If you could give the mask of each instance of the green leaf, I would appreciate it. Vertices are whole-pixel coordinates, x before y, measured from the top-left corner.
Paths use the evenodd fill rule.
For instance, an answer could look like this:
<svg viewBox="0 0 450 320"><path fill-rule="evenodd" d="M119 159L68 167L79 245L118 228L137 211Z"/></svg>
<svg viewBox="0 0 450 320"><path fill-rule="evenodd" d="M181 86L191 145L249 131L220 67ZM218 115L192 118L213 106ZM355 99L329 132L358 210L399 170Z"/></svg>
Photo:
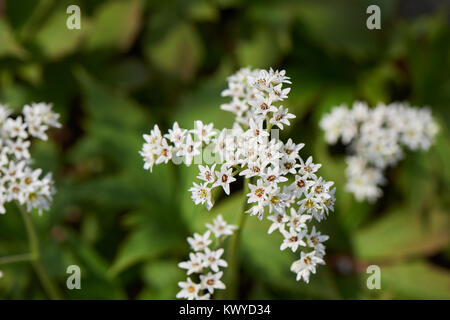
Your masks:
<svg viewBox="0 0 450 320"><path fill-rule="evenodd" d="M157 42L150 41L146 43L145 51L148 58L155 66L158 69L170 75L185 81L191 80L194 76L200 64L203 54L203 46L197 31L191 25L184 23L178 23L171 28L164 37Z"/></svg>
<svg viewBox="0 0 450 320"><path fill-rule="evenodd" d="M279 56L280 51L273 39L277 39L276 35L270 28L257 31L250 39L242 41L239 45L237 53L240 66L250 66L253 68L267 68L275 63Z"/></svg>
<svg viewBox="0 0 450 320"><path fill-rule="evenodd" d="M16 40L13 34L11 29L4 19L0 19L0 58L7 56L13 56L23 58L26 56L26 52Z"/></svg>
<svg viewBox="0 0 450 320"><path fill-rule="evenodd" d="M394 292L396 294L396 298L405 299L441 299L446 300L450 299L450 273L447 269L440 268L423 261L414 262L390 266L383 266L381 269L381 289Z"/></svg>
<svg viewBox="0 0 450 320"><path fill-rule="evenodd" d="M144 265L142 269L142 276L146 284L146 290L140 295L139 299L169 299L167 300L174 299L179 289L177 283L180 281L185 281L186 275L184 271L178 267L178 261L170 260L164 260L160 261L152 261Z"/></svg>
<svg viewBox="0 0 450 320"><path fill-rule="evenodd" d="M155 258L161 254L182 245L186 239L182 238L184 228L180 223L174 209L167 205L163 211L158 203L148 203L143 211L127 214L124 221L126 226L132 230L121 244L114 262L109 271L111 274L115 275L140 262Z"/></svg>
<svg viewBox="0 0 450 320"><path fill-rule="evenodd" d="M68 16L63 8L58 8L46 22L36 35L35 40L38 45L46 56L52 59L57 59L69 54L76 50L81 41L86 29L87 28L75 29L71 30L67 28L66 21Z"/></svg>
<svg viewBox="0 0 450 320"><path fill-rule="evenodd" d="M384 260L399 260L411 257L425 255L431 255L448 245L450 238L450 232L448 215L442 211L436 210L427 212L424 217L415 212L411 212L402 210L395 210L371 225L357 232L354 238L355 253L359 258L371 261Z"/></svg>
<svg viewBox="0 0 450 320"><path fill-rule="evenodd" d="M67 235L67 239L75 258L75 263L80 267L82 274L82 290L73 290L69 292L71 298L78 299L124 299L124 293L116 280L112 278L108 272L108 263L92 248L82 242L76 235L69 232Z"/></svg>
<svg viewBox="0 0 450 320"><path fill-rule="evenodd" d="M137 35L140 30L143 10L143 0L132 0L130 1L111 1L103 3L97 10L94 15L92 24L89 31L89 36L87 40L87 47L90 50L105 49L111 49L115 48L121 51L127 51L134 42Z"/></svg>

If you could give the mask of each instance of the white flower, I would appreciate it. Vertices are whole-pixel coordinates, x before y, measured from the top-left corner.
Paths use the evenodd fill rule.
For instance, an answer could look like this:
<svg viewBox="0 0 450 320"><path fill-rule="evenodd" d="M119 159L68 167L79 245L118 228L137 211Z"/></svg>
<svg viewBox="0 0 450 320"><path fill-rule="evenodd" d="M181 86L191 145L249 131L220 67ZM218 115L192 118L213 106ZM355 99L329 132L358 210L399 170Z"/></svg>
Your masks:
<svg viewBox="0 0 450 320"><path fill-rule="evenodd" d="M175 123L174 121L173 128L168 130L168 133L163 136L173 143L177 148L179 147L183 144L187 130L185 129L181 129L176 121Z"/></svg>
<svg viewBox="0 0 450 320"><path fill-rule="evenodd" d="M321 164L316 164L312 163L313 159L311 155L307 160L305 164L302 159L300 159L301 163L299 172L303 177L305 179L309 179L317 180L317 176L315 174L321 166Z"/></svg>
<svg viewBox="0 0 450 320"><path fill-rule="evenodd" d="M177 299L184 298L189 300L193 300L198 298L198 294L201 287L200 284L195 283L188 277L186 281L187 282L179 282L178 284L182 289L176 296Z"/></svg>
<svg viewBox="0 0 450 320"><path fill-rule="evenodd" d="M280 128L281 129L283 129L283 124L289 126L290 124L289 119L291 119L295 118L295 115L288 113L288 109L284 109L281 105L278 110L274 112L272 118L270 119L270 123Z"/></svg>
<svg viewBox="0 0 450 320"><path fill-rule="evenodd" d="M310 273L315 274L317 264L324 264L323 259L317 256L313 250L312 252L308 253L301 252L301 256L300 259L294 262L291 267L291 271L297 274L297 281L303 279L307 283L309 283Z"/></svg>
<svg viewBox="0 0 450 320"><path fill-rule="evenodd" d="M22 118L23 117L19 116L15 119L9 118L7 118L2 128L3 133L10 138L16 138L25 139L29 136L28 135L26 128L27 128L27 124L23 122Z"/></svg>
<svg viewBox="0 0 450 320"><path fill-rule="evenodd" d="M317 254L324 255L325 253L325 246L321 243L327 241L330 237L326 235L321 235L321 233L316 231L315 227L313 226L311 233L306 236L308 245L309 246L313 248Z"/></svg>
<svg viewBox="0 0 450 320"><path fill-rule="evenodd" d="M269 92L269 97L270 97L272 101L281 101L287 98L291 88L282 88L282 83L280 83L272 88L274 89Z"/></svg>
<svg viewBox="0 0 450 320"><path fill-rule="evenodd" d="M214 289L224 289L226 288L224 283L220 280L223 274L223 272L218 272L214 274L213 275L210 271L207 275L200 275L201 284L201 288L204 289L208 290L209 293L212 294L214 293Z"/></svg>
<svg viewBox="0 0 450 320"><path fill-rule="evenodd" d="M195 204L205 204L208 210L212 208L214 202L212 189L221 186L226 195L239 188L231 188L231 184L236 181L235 175L245 178L243 190L246 190L247 202L253 205L244 212L263 220L266 210L271 215L267 218L272 222L267 233L272 233L277 230L286 237L280 249L290 248L295 252L299 246L306 246L304 238L313 217L319 222L334 210L335 196L335 189L331 190L333 183L326 181L317 174L321 164L314 164L311 156L305 163L299 153L305 145L289 139L284 143L273 128L283 129L295 116L279 103L288 98L291 89L283 86L291 83L285 71L242 68L228 78L228 87L222 92L222 96L230 98L228 102L221 105L221 109L232 112L236 117L231 129L224 128L218 134L214 132L212 123L206 125L200 120L195 121L194 129L188 130L180 128L176 122L165 136L167 143L160 139L153 141L146 139L141 154L145 162L144 167L151 170L154 164L168 161L169 156L163 158L161 154L162 146L173 155L185 157L185 164L190 165L202 146L206 148L202 158L205 164L200 165L197 177L201 182L195 182L190 189ZM208 228L218 239L218 244L236 228L227 225L220 215ZM221 250L211 251L198 234L189 240L195 251L221 253ZM364 110L360 108L348 119L356 123L364 118ZM395 152L395 145L388 142L383 147L387 150L383 157ZM350 137L351 129L339 128L338 136ZM195 273L189 261L179 265L191 272ZM203 297L210 298L210 293L200 292L197 298ZM218 271L220 266L213 263L211 267ZM374 144L369 151L377 149ZM209 258L220 261L220 257ZM430 127L427 131L432 132L434 128ZM289 209L291 214L285 213Z"/></svg>
<svg viewBox="0 0 450 320"><path fill-rule="evenodd" d="M220 238L220 237L232 235L235 229L236 231L237 227L237 226L227 224L225 220L223 219L222 215L219 214L215 220L214 218L213 224L206 224L206 227L211 231L212 231L216 238Z"/></svg>
<svg viewBox="0 0 450 320"><path fill-rule="evenodd" d="M262 95L257 95L255 100L250 101L249 104L253 107L256 114L260 114L265 117L269 112L276 112L277 108L276 107L272 105L272 99L269 98Z"/></svg>
<svg viewBox="0 0 450 320"><path fill-rule="evenodd" d="M184 156L185 158L185 164L189 167L192 163L193 159L196 155L200 155L201 142L195 141L193 141L191 134L187 134L187 137L185 143L180 146L180 150L178 151L177 156Z"/></svg>
<svg viewBox="0 0 450 320"><path fill-rule="evenodd" d="M223 247L217 250L210 250L209 248L205 248L204 267L209 267L212 271L217 272L219 271L219 267L227 267L228 265L226 261L220 258L224 251Z"/></svg>
<svg viewBox="0 0 450 320"><path fill-rule="evenodd" d="M192 274L198 274L200 279L200 284L193 283L189 277L186 282L180 282L179 284L182 289L177 295L177 298L181 298L201 300L209 300L216 289L225 289L225 284L220 280L223 274L220 268L226 268L228 265L226 261L221 258L224 252L224 248L217 248L221 243L225 237L231 235L236 228L235 226L228 225L223 219L220 214L214 221L213 225L207 224L208 231L204 235L194 234L194 238L188 238L188 241L194 251L189 254L190 260L177 264L180 268L185 269L188 276ZM209 246L212 242L209 238L211 229L216 237L215 250L211 250Z"/></svg>
<svg viewBox="0 0 450 320"><path fill-rule="evenodd" d="M295 252L299 246L306 246L306 244L303 240L306 234L306 230L302 230L299 232L295 230L291 229L290 231L282 230L281 232L284 237L283 243L281 245L279 249L283 251L287 248L291 248L292 252Z"/></svg>
<svg viewBox="0 0 450 320"><path fill-rule="evenodd" d="M189 258L190 256L190 260L179 263L178 266L183 269L187 269L187 275L189 275L193 273L197 273L201 272L204 266L204 262L205 258L204 254L200 252L196 252L198 253L190 253Z"/></svg>
<svg viewBox="0 0 450 320"><path fill-rule="evenodd" d="M214 171L216 164L213 164L211 167L199 165L199 169L200 173L197 177L197 178L209 183L213 183L215 182L217 178Z"/></svg>
<svg viewBox="0 0 450 320"><path fill-rule="evenodd" d="M213 136L217 134L213 130L213 123L211 123L207 125L203 125L202 121L198 120L196 121L195 122L195 129L191 130L191 132L195 134L199 141L204 142L202 143L208 144Z"/></svg>
<svg viewBox="0 0 450 320"><path fill-rule="evenodd" d="M194 237L188 237L187 240L191 247L194 251L203 251L210 245L212 241L209 239L210 235L210 231L206 231L203 235L196 233L192 236Z"/></svg>
<svg viewBox="0 0 450 320"><path fill-rule="evenodd" d="M247 194L248 199L248 203L252 203L257 202L262 205L266 204L269 196L269 194L272 188L264 183L262 179L258 179L256 185L248 184L248 185L250 189L250 193Z"/></svg>
<svg viewBox="0 0 450 320"><path fill-rule="evenodd" d="M261 204L257 204L259 205L252 206L249 210L245 211L252 216L256 216L261 220L263 219L264 213L264 206Z"/></svg>
<svg viewBox="0 0 450 320"><path fill-rule="evenodd" d="M284 230L285 223L289 221L289 217L282 213L277 212L272 215L267 217L267 219L273 222L271 225L268 230L268 234L270 234L274 231L276 230L280 230L280 231Z"/></svg>
<svg viewBox="0 0 450 320"><path fill-rule="evenodd" d="M156 155L157 157L155 162L156 164L165 163L172 159L172 153L173 147L169 145L168 144L166 139L162 139L160 145L153 151Z"/></svg>
<svg viewBox="0 0 450 320"><path fill-rule="evenodd" d="M207 210L210 210L213 206L211 190L211 188L207 186L208 184L209 183L198 184L194 182L193 185L195 185L188 190L193 193L191 197L195 204L205 204Z"/></svg>
<svg viewBox="0 0 450 320"><path fill-rule="evenodd" d="M299 232L307 227L306 222L310 221L312 217L309 215L298 213L294 208L290 208L290 217L288 225L289 225L290 229L294 231Z"/></svg>
<svg viewBox="0 0 450 320"><path fill-rule="evenodd" d="M36 208L40 215L44 210L48 210L54 193L53 180L50 174L41 177L42 169L31 169L32 160L29 150L31 143L31 137L43 140L47 139L46 131L51 127L59 127L61 126L57 120L59 116L51 111L51 105L43 103L34 103L29 106L25 106L22 110L22 114L14 118L12 111L0 105L0 213L5 214L5 203L14 201L23 206L29 211Z"/></svg>
<svg viewBox="0 0 450 320"><path fill-rule="evenodd" d="M393 103L388 105L380 104L371 109L364 102L354 102L352 109L342 106L334 108L331 113L324 116L321 121L321 126L325 133L327 142L334 145L341 137L343 143L349 146L351 153L347 159L347 190L353 193L358 201L366 200L373 202L383 195L381 187L386 182L382 171L388 167L396 165L404 156L403 147L413 150L427 150L432 144L437 131L437 124L432 118L430 110L426 108L419 109L411 107L407 104Z"/></svg>
<svg viewBox="0 0 450 320"><path fill-rule="evenodd" d="M216 175L217 179L213 186L214 187L218 186L222 186L223 190L228 196L230 192L230 183L231 183L237 180L233 177L232 169L230 167L229 169L227 165L222 165L221 169L220 171L216 171Z"/></svg>

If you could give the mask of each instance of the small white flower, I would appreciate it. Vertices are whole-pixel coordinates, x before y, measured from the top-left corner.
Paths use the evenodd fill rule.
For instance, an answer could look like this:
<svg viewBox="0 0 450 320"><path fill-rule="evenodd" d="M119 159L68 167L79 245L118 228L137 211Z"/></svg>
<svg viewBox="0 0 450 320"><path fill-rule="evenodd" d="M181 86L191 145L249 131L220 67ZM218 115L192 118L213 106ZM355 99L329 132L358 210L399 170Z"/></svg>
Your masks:
<svg viewBox="0 0 450 320"><path fill-rule="evenodd" d="M281 129L283 129L283 124L289 126L290 124L289 119L294 119L295 117L296 116L288 112L288 109L283 108L283 106L280 106L278 110L274 112L272 118L270 119L270 123L280 128Z"/></svg>
<svg viewBox="0 0 450 320"><path fill-rule="evenodd" d="M197 178L209 183L213 183L215 182L217 178L214 171L216 164L213 164L211 167L199 165L199 169L200 173L197 177Z"/></svg>
<svg viewBox="0 0 450 320"><path fill-rule="evenodd" d="M307 227L306 222L311 220L312 217L309 215L298 213L294 208L290 208L290 217L288 225L289 225L290 229L295 230L293 231L299 232Z"/></svg>
<svg viewBox="0 0 450 320"><path fill-rule="evenodd" d="M215 220L214 218L213 224L206 224L206 227L211 231L212 231L216 238L219 238L223 236L228 236L233 234L234 230L236 230L238 226L231 225L226 223L222 216L222 215L219 214Z"/></svg>
<svg viewBox="0 0 450 320"><path fill-rule="evenodd" d="M226 288L224 283L220 280L223 274L223 272L218 272L214 274L213 275L210 271L207 275L200 275L201 284L201 288L204 289L208 290L209 294L213 294L215 289L224 289Z"/></svg>
<svg viewBox="0 0 450 320"><path fill-rule="evenodd" d="M181 146L183 144L187 131L186 129L181 129L176 121L175 123L174 121L173 128L168 130L168 133L163 136L166 138L174 144L177 148Z"/></svg>
<svg viewBox="0 0 450 320"><path fill-rule="evenodd" d="M198 298L198 294L201 287L200 284L195 283L188 277L186 281L187 282L179 282L178 284L181 288L182 289L176 296L177 299L184 298L189 300L193 300Z"/></svg>
<svg viewBox="0 0 450 320"><path fill-rule="evenodd" d="M267 185L265 185L262 179L258 179L256 185L248 184L248 185L250 189L250 193L247 194L248 199L248 203L252 203L256 202L262 205L263 205L267 202L271 189L272 188Z"/></svg>
<svg viewBox="0 0 450 320"><path fill-rule="evenodd" d="M194 251L203 251L210 245L212 241L209 239L210 235L210 231L206 231L203 235L196 233L192 236L194 237L188 237L187 240L189 244Z"/></svg>
<svg viewBox="0 0 450 320"><path fill-rule="evenodd" d="M195 141L193 141L191 134L187 134L187 135L185 143L180 146L181 149L178 151L177 156L184 156L185 158L185 164L189 167L192 163L193 159L196 155L200 155L201 142Z"/></svg>
<svg viewBox="0 0 450 320"><path fill-rule="evenodd" d="M315 274L317 264L325 264L322 258L316 256L315 252L313 251L306 254L303 252L301 252L301 256L299 260L295 261L291 266L291 271L297 274L297 281L303 279L307 283L309 283L310 273Z"/></svg>
<svg viewBox="0 0 450 320"><path fill-rule="evenodd" d="M156 159L155 164L166 163L172 159L172 153L173 147L169 145L168 144L166 139L162 139L160 144L153 152L157 155Z"/></svg>
<svg viewBox="0 0 450 320"><path fill-rule="evenodd" d="M209 267L212 271L217 272L219 271L219 267L227 267L228 265L226 261L222 259L220 259L224 251L223 247L217 250L210 250L209 248L205 248L204 265L205 267Z"/></svg>
<svg viewBox="0 0 450 320"><path fill-rule="evenodd" d="M212 198L211 189L206 182L202 184L198 184L194 182L193 185L195 185L188 190L193 193L191 197L195 204L205 204L207 210L210 210L213 206Z"/></svg>
<svg viewBox="0 0 450 320"><path fill-rule="evenodd" d="M312 156L310 156L307 160L305 164L301 158L301 163L299 173L300 174L302 175L304 179L308 179L310 178L314 180L317 180L317 176L315 174L319 169L321 166L321 164L315 164L314 165Z"/></svg>
<svg viewBox="0 0 450 320"><path fill-rule="evenodd" d="M306 234L306 230L302 230L299 232L295 230L285 231L287 230L282 230L281 232L284 237L284 240L280 247L280 250L284 250L287 248L291 248L292 252L295 252L298 248L300 246L306 246L306 244L303 240Z"/></svg>
<svg viewBox="0 0 450 320"><path fill-rule="evenodd" d="M213 187L218 186L222 186L223 190L228 196L230 192L230 183L231 183L237 180L233 177L233 173L231 168L230 167L229 169L227 165L222 165L221 169L220 171L216 171L216 175L217 179L215 183L214 182Z"/></svg>
<svg viewBox="0 0 450 320"><path fill-rule="evenodd" d="M187 275L189 275L193 273L198 273L202 271L203 270L205 257L203 253L199 252L195 253L190 253L189 258L190 256L190 260L179 263L178 266L183 269L187 269Z"/></svg>
<svg viewBox="0 0 450 320"><path fill-rule="evenodd" d="M315 227L313 226L311 233L307 235L307 240L308 246L313 247L316 252L322 255L326 254L325 253L325 246L321 243L327 241L330 237L326 235L321 235L321 233L316 231Z"/></svg>
<svg viewBox="0 0 450 320"><path fill-rule="evenodd" d="M197 120L196 122L195 120L195 129L191 130L191 132L195 134L199 141L204 142L202 143L208 144L213 136L217 134L213 130L213 123L207 124L209 125L204 125L201 120Z"/></svg>
<svg viewBox="0 0 450 320"><path fill-rule="evenodd" d="M274 231L277 230L282 231L280 230L284 230L285 223L289 221L289 219L287 215L285 214L276 212L272 215L267 217L268 220L272 221L272 223L268 230L268 234L270 234Z"/></svg>

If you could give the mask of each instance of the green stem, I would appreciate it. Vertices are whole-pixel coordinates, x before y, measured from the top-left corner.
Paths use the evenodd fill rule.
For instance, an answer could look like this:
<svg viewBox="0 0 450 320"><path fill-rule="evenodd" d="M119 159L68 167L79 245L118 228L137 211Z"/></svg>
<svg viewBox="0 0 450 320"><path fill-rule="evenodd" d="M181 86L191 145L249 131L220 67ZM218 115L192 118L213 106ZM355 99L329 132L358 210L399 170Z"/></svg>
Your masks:
<svg viewBox="0 0 450 320"><path fill-rule="evenodd" d="M239 249L242 230L243 228L248 214L245 212L248 206L246 194L249 192L248 184L249 180L245 178L243 191L244 195L243 209L239 216L238 227L231 241L229 252L229 266L228 275L229 273L228 282L227 295L229 299L238 299L238 289L240 268L240 264L239 257L240 251Z"/></svg>
<svg viewBox="0 0 450 320"><path fill-rule="evenodd" d="M0 257L0 265L5 264L21 262L29 262L33 260L32 257L33 256L29 253L24 253L26 254L9 255L11 256Z"/></svg>
<svg viewBox="0 0 450 320"><path fill-rule="evenodd" d="M48 275L41 261L40 256L40 251L39 240L38 235L29 214L22 205L17 204L23 218L27 233L31 252L29 255L30 260L35 272L37 275L46 294L53 300L58 300L62 298L58 289L51 280Z"/></svg>

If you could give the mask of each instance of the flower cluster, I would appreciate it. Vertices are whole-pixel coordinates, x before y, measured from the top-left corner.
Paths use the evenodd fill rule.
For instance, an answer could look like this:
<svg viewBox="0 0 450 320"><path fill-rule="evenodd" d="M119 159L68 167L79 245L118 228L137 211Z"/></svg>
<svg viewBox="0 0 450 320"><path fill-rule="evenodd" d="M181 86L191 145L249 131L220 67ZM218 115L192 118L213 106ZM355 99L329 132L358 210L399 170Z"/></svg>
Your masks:
<svg viewBox="0 0 450 320"><path fill-rule="evenodd" d="M351 155L347 157L347 189L354 194L358 201L368 200L372 202L382 196L381 186L386 183L383 170L398 163L404 156L402 146L414 151L426 150L432 145L434 138L438 131L438 127L428 108L414 108L406 104L394 103L387 105L380 104L375 108L370 108L364 103L356 101L351 109L344 105L335 108L321 119L320 126L325 132L326 141L330 144L335 144L341 139L342 143L350 146Z"/></svg>
<svg viewBox="0 0 450 320"><path fill-rule="evenodd" d="M237 227L226 223L220 214L212 223L205 226L209 229L202 235L196 233L187 239L190 246L194 252L190 253L189 260L179 263L179 267L186 270L188 277L186 282L180 282L181 291L177 294L176 298L185 298L189 300L208 300L216 289L225 289L225 285L221 280L223 273L220 269L228 266L227 262L221 258L224 252L224 248L219 248L220 244L229 236L233 234L233 232ZM209 238L212 232L216 239L215 247L212 251L210 247L213 241ZM194 282L190 277L193 274L197 275L199 283Z"/></svg>
<svg viewBox="0 0 450 320"><path fill-rule="evenodd" d="M247 203L252 206L245 212L262 220L266 212L270 214L269 219L274 222L269 232L278 229L284 238L281 251L288 247L294 252L301 246L312 250L300 253L300 260L293 264L292 269L298 275L297 279L309 280L309 273L314 272L317 263L323 263L324 247L318 239L326 240L325 236L318 238L314 229L309 234L307 225L314 221L319 222L333 210L335 202L333 184L316 175L321 165L314 163L311 156L306 161L298 154L305 144L296 144L290 139L285 143L278 138L278 131L289 125L294 116L281 104L288 96L290 89L283 86L291 83L284 71L264 70L253 70L244 68L228 78L228 88L222 92L222 96L231 98L230 102L222 105L221 109L235 113L235 121L231 129L213 130L213 124L205 125L200 121L196 121L194 130L181 129L176 122L164 137L156 125L149 135L144 135L145 143L140 153L144 159L144 169L151 169L153 165L171 160L175 162L182 160L190 166L195 156L199 155L203 161L199 166L198 183L194 182L193 187L189 189L195 204L204 204L209 211L214 205L213 188L222 188L226 195L230 194L230 184L236 181L236 175L243 177L248 188Z"/></svg>
<svg viewBox="0 0 450 320"><path fill-rule="evenodd" d="M22 114L14 118L12 116L12 111L4 105L0 105L0 213L5 213L4 204L13 201L25 206L29 212L34 208L39 209L39 213L49 209L49 204L52 200L53 188L53 181L50 173L41 178L42 169L32 169L30 165L32 161L30 157L29 149L32 137L43 140L48 140L46 132L50 127L60 127L58 120L59 115L52 112L51 105L44 103L33 103L23 107Z"/></svg>

